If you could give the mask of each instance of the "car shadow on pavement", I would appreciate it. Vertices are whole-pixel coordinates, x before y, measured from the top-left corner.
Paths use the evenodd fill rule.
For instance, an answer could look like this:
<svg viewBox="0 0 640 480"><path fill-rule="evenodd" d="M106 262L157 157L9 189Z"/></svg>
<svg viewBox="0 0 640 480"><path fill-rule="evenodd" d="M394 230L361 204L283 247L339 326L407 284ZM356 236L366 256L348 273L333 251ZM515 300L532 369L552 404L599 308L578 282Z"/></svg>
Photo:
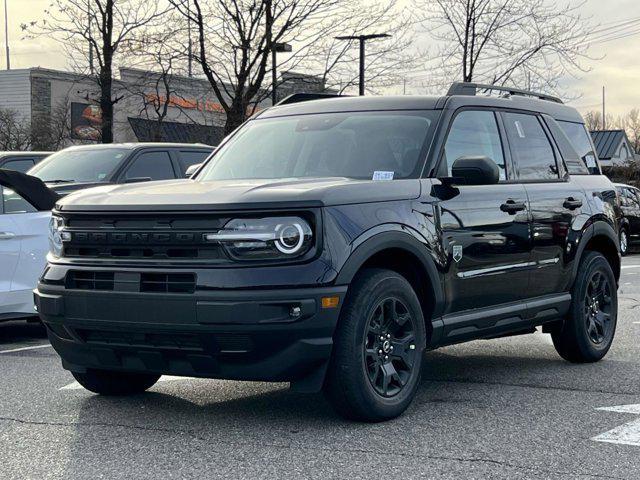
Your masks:
<svg viewBox="0 0 640 480"><path fill-rule="evenodd" d="M38 321L16 320L4 322L0 322L0 345L9 344L13 344L26 341L47 339L45 327Z"/></svg>

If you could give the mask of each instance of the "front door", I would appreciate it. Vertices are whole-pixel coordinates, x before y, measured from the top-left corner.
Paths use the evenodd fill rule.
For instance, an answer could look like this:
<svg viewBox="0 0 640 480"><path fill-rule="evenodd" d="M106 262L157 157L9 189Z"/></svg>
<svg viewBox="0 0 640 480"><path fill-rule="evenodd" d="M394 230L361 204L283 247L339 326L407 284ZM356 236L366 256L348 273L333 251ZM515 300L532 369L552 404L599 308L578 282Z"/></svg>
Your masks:
<svg viewBox="0 0 640 480"><path fill-rule="evenodd" d="M499 166L501 181L498 185L476 186L456 186L454 196L443 198L439 204L440 223L442 230L444 251L448 252L449 264L445 282L447 301L446 315L454 316L466 311L497 306L522 300L526 295L531 248L529 233L529 211L526 193L523 186L513 182L508 153L503 145L496 113L489 110L464 110L455 115L445 143L442 162L446 162L449 173L455 160L463 156L488 156ZM470 332L488 327L480 321L470 327ZM485 319L490 323L496 321L496 316Z"/></svg>
<svg viewBox="0 0 640 480"><path fill-rule="evenodd" d="M3 191L8 191L0 185L0 314L5 313L10 313L6 309L6 304L11 287L13 277L20 258L21 248L21 242L18 227L10 216L3 213Z"/></svg>

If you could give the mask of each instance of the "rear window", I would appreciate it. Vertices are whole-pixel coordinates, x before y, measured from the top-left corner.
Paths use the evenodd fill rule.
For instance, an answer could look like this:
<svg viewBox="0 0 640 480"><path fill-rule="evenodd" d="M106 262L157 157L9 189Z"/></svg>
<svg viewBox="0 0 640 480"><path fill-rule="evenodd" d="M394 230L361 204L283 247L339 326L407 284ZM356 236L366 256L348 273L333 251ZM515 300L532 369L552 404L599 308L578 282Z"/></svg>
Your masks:
<svg viewBox="0 0 640 480"><path fill-rule="evenodd" d="M583 124L563 121L557 121L558 124L568 138L584 164L587 168L590 174L600 174L600 170L597 161L590 135ZM567 165L570 174L584 174L581 168L572 169L571 165Z"/></svg>
<svg viewBox="0 0 640 480"><path fill-rule="evenodd" d="M387 180L419 177L421 167L421 152L427 140L431 138L438 114L437 111L395 111L391 112L361 112L317 114L253 120L247 123L228 143L221 148L198 176L197 180L270 179L316 177L344 177L358 179L376 179Z"/></svg>

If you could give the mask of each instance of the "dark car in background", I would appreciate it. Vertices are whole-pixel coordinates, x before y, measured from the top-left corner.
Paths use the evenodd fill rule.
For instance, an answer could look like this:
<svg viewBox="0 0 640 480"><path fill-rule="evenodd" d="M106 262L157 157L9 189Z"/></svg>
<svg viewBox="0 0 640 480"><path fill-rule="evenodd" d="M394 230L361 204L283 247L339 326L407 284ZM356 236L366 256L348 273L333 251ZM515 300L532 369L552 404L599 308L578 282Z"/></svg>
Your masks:
<svg viewBox="0 0 640 480"><path fill-rule="evenodd" d="M54 154L28 171L27 173L41 179L56 192L63 195L82 189L105 184L117 184L185 178L186 170L192 165L202 163L213 151L214 147L202 144L148 143L128 143L124 144L111 144L70 147Z"/></svg>
<svg viewBox="0 0 640 480"><path fill-rule="evenodd" d="M17 152L5 151L7 152L0 152L0 169L3 169L17 171L24 173L32 168L42 160L51 155L54 152L37 152L33 151Z"/></svg>
<svg viewBox="0 0 640 480"><path fill-rule="evenodd" d="M619 232L620 238L620 248L622 255L626 255L632 246L640 244L640 190L635 187L623 184L616 184L616 188L618 192L620 201L620 205L623 217L621 223Z"/></svg>

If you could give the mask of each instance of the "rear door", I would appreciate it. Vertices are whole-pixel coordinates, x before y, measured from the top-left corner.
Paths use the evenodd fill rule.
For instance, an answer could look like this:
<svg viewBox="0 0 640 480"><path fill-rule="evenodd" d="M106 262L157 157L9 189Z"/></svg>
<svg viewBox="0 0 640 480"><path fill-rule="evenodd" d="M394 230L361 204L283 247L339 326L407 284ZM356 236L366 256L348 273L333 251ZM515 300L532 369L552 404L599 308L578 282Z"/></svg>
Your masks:
<svg viewBox="0 0 640 480"><path fill-rule="evenodd" d="M10 313L6 310L8 297L11 289L11 284L20 258L21 244L20 233L12 215L4 214L4 203L3 199L5 194L8 190L0 185L0 313Z"/></svg>
<svg viewBox="0 0 640 480"><path fill-rule="evenodd" d="M571 181L560 153L560 150L543 118L535 114L515 112L503 112L502 116L515 169L519 179L525 186L531 209L532 267L528 291L529 297L536 297L567 292L569 288L573 255L573 242L581 230L580 225L581 218L589 218L582 215L583 209L587 208L587 200L583 189Z"/></svg>
<svg viewBox="0 0 640 480"><path fill-rule="evenodd" d="M640 239L640 194L638 190L632 187L628 188L625 187L626 207L624 208L625 212L624 212L629 222L630 229L629 233L631 242L637 243Z"/></svg>
<svg viewBox="0 0 640 480"><path fill-rule="evenodd" d="M519 301L526 297L531 247L529 235L529 211L525 188L513 180L508 151L502 140L500 124L496 112L489 110L461 110L453 119L445 141L440 163L441 167L446 166L447 172L441 171L442 175L451 175L451 167L456 159L463 156L488 156L499 166L501 181L498 185L478 186L456 186L452 198L444 198L439 204L440 223L445 251L451 252L449 269L446 275L447 315ZM498 319L495 315L479 320L474 315L473 326L461 325L467 320L451 317L446 335L461 339L457 332L465 331L472 337L480 330L492 327Z"/></svg>

